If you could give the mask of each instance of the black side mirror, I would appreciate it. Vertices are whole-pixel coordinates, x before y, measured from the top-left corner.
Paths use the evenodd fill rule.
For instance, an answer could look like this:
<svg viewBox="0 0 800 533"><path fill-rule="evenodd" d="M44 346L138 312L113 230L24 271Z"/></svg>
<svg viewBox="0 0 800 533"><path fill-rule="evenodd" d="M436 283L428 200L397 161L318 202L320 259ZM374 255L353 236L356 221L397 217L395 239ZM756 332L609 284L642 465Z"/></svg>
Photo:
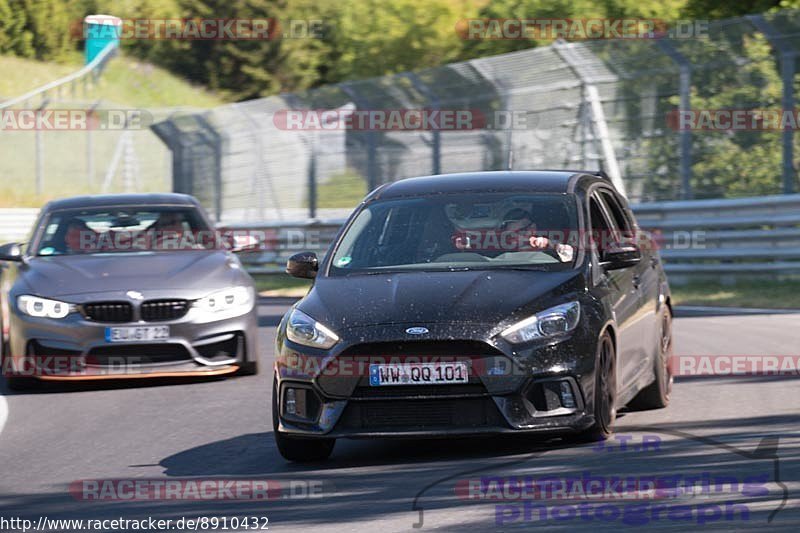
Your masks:
<svg viewBox="0 0 800 533"><path fill-rule="evenodd" d="M600 265L607 270L615 270L634 266L640 262L642 257L641 250L637 245L628 243L620 243L618 244L612 244L607 248L601 252Z"/></svg>
<svg viewBox="0 0 800 533"><path fill-rule="evenodd" d="M0 261L6 261L23 262L23 257L22 248L20 244L16 243L11 243L0 246Z"/></svg>
<svg viewBox="0 0 800 533"><path fill-rule="evenodd" d="M319 265L318 264L318 259L315 253L311 252L301 252L290 257L287 262L286 273L297 278L301 278L312 279L316 277Z"/></svg>

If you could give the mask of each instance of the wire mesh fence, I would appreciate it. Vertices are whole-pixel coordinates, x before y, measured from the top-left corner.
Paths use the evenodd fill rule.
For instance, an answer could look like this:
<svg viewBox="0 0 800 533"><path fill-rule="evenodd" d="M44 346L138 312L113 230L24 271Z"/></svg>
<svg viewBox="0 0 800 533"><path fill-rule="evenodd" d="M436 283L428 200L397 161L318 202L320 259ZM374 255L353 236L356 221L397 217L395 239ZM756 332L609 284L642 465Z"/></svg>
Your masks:
<svg viewBox="0 0 800 533"><path fill-rule="evenodd" d="M171 154L148 127L151 123L169 118L175 109L151 110L126 108L103 99L99 81L108 63L117 53L116 44L108 45L90 62L72 73L21 95L0 102L0 206L36 205L49 198L86 193L146 191L164 190L171 187Z"/></svg>
<svg viewBox="0 0 800 533"><path fill-rule="evenodd" d="M414 72L350 82L224 106L203 113L174 117L152 127L173 152L172 167L174 189L198 196L221 221L287 220L343 215L368 191L383 183L418 175L484 170L558 168L603 168L618 173L629 198L634 202L750 196L793 192L797 187L794 125L782 122L794 116L795 71L800 42L800 10L784 10L775 13L711 22L701 36L566 42ZM469 127L408 127L404 122L413 112L428 118L449 112L467 112ZM720 120L742 112L749 121L739 125ZM777 111L778 123L770 124L763 113ZM400 127L388 124L391 113L400 117Z"/></svg>

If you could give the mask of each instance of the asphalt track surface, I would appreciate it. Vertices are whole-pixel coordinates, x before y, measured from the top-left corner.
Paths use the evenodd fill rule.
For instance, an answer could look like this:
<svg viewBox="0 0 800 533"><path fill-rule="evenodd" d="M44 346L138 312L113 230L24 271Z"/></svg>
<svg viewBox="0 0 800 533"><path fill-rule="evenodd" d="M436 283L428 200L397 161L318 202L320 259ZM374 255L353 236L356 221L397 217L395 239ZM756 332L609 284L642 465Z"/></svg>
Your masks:
<svg viewBox="0 0 800 533"><path fill-rule="evenodd" d="M309 465L289 464L278 455L271 433L271 358L275 327L289 304L278 301L260 302L261 374L257 376L183 382L53 386L27 394L0 388L0 519L25 518L38 525L40 519L171 519L208 517L267 517L272 531L415 531L512 530L536 526L555 531L639 529L800 531L800 379L789 377L699 377L679 379L675 384L671 406L663 410L623 413L617 425L618 438L599 451L591 445L520 437L432 440L339 441L329 462ZM678 315L674 324L677 354L712 355L800 354L800 314L719 313L706 309ZM277 490L268 501L217 499L117 500L87 501L83 492L69 492L77 480L268 480ZM634 500L603 502L574 499L549 502L513 491L516 482L547 477L559 479L662 479L669 474L683 480L696 475L696 495L650 500L644 491ZM467 491L471 479L485 490ZM50 530L78 530L75 525L58 528L51 524ZM0 530L15 531L7 522ZM504 480L492 486L491 478Z"/></svg>

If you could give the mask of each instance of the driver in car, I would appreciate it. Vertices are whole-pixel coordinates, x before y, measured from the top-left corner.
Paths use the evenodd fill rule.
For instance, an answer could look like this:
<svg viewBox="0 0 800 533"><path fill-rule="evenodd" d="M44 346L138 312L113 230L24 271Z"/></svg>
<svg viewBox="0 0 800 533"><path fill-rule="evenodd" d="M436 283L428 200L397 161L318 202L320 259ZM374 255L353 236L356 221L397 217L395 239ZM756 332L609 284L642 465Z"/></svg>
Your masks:
<svg viewBox="0 0 800 533"><path fill-rule="evenodd" d="M74 218L67 222L67 228L64 237L64 243L67 251L74 254L87 253L94 251L96 247L96 233L87 226L85 222L77 218Z"/></svg>
<svg viewBox="0 0 800 533"><path fill-rule="evenodd" d="M574 256L574 248L568 244L555 243L547 237L536 235L536 228L531 215L528 211L520 208L515 208L508 212L503 218L503 222L501 226L501 231L511 231L519 233L527 232L531 234L528 240L529 246L535 251L549 252L556 255L561 262L568 262L572 260Z"/></svg>

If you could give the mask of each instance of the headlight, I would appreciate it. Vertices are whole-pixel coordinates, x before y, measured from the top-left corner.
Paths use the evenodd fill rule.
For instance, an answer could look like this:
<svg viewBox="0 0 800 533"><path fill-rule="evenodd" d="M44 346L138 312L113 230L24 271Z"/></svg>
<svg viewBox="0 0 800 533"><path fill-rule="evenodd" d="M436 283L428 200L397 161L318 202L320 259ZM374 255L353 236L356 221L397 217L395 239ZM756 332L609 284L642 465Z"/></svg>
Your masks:
<svg viewBox="0 0 800 533"><path fill-rule="evenodd" d="M199 311L207 318L211 320L220 320L224 318L238 316L251 310L254 302L254 290L250 287L237 286L215 292L194 302L193 307Z"/></svg>
<svg viewBox="0 0 800 533"><path fill-rule="evenodd" d="M580 304L576 301L550 308L515 324L504 330L500 335L508 341L515 344L552 337L568 332L576 328L580 317Z"/></svg>
<svg viewBox="0 0 800 533"><path fill-rule="evenodd" d="M18 296L17 303L19 310L23 313L33 317L59 319L65 318L74 308L72 305L61 301L47 299L29 295Z"/></svg>
<svg viewBox="0 0 800 533"><path fill-rule="evenodd" d="M289 317L286 328L287 337L294 342L306 346L325 349L331 348L339 341L339 337L329 329L304 313L296 309L292 311Z"/></svg>

